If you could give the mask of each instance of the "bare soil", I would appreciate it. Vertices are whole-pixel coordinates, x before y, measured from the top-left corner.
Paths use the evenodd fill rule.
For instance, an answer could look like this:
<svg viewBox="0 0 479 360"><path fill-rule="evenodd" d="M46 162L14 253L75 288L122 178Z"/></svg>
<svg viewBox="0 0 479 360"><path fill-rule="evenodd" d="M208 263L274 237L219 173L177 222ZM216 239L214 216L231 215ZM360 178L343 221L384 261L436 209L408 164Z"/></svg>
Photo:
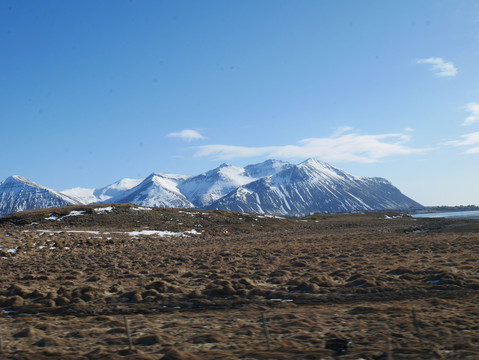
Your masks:
<svg viewBox="0 0 479 360"><path fill-rule="evenodd" d="M274 218L250 214L220 211L168 209L146 209L132 205L80 206L29 211L0 218L0 331L2 359L362 359L479 359L479 221L444 219L415 219L395 213L334 215L317 215L299 219ZM350 347L327 349L337 339L350 341ZM125 319L128 324L132 347L128 343Z"/></svg>

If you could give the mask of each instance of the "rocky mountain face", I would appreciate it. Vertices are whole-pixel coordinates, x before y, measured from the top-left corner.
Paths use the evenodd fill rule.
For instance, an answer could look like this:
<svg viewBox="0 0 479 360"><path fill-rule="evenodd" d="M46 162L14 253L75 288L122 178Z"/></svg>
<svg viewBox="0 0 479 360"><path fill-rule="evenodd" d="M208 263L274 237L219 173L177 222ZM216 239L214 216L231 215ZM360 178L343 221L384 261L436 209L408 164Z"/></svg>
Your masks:
<svg viewBox="0 0 479 360"><path fill-rule="evenodd" d="M191 176L161 173L154 173L143 180L126 179L99 189L74 188L60 193L42 187L18 176L10 177L0 185L0 216L17 211L44 207L61 206L80 203L84 204L101 202L108 203L131 203L144 206L159 207L222 209L273 215L298 216L318 212L344 212L372 210L403 209L422 206L403 194L387 180L380 178L370 178L354 176L328 164L314 159L309 159L297 165L282 161L268 160L262 163L250 165L243 168L225 164L197 176Z"/></svg>
<svg viewBox="0 0 479 360"><path fill-rule="evenodd" d="M7 178L0 185L0 217L8 214L14 212L32 209L54 207L80 204L80 202L65 195L32 182L20 176L15 175Z"/></svg>

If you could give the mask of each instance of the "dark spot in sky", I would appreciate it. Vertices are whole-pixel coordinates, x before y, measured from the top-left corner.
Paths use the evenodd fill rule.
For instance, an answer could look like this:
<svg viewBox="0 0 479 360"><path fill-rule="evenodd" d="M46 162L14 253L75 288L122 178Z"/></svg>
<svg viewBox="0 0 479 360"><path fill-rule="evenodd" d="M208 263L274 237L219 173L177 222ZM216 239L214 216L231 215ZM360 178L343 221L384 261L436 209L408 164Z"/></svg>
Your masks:
<svg viewBox="0 0 479 360"><path fill-rule="evenodd" d="M413 19L410 24L412 25L410 26L415 26L416 24L416 23Z"/></svg>
<svg viewBox="0 0 479 360"><path fill-rule="evenodd" d="M111 87L109 90L110 95L111 94L113 93L113 89Z"/></svg>
<svg viewBox="0 0 479 360"><path fill-rule="evenodd" d="M69 152L69 148L67 147L65 147L64 150L65 153L68 153Z"/></svg>
<svg viewBox="0 0 479 360"><path fill-rule="evenodd" d="M144 144L143 142L139 142L138 146L141 148L143 148Z"/></svg>
<svg viewBox="0 0 479 360"><path fill-rule="evenodd" d="M377 54L375 57L375 60L379 60L379 56Z"/></svg>
<svg viewBox="0 0 479 360"><path fill-rule="evenodd" d="M153 82L156 83L158 83L158 78L154 77L156 78L153 78Z"/></svg>
<svg viewBox="0 0 479 360"><path fill-rule="evenodd" d="M426 23L427 27L428 26L431 24L430 20L427 20Z"/></svg>
<svg viewBox="0 0 479 360"><path fill-rule="evenodd" d="M235 66L231 66L230 69L231 70L235 70Z"/></svg>
<svg viewBox="0 0 479 360"><path fill-rule="evenodd" d="M40 115L43 115L44 111L43 107L42 109L41 107L38 111L39 116Z"/></svg>

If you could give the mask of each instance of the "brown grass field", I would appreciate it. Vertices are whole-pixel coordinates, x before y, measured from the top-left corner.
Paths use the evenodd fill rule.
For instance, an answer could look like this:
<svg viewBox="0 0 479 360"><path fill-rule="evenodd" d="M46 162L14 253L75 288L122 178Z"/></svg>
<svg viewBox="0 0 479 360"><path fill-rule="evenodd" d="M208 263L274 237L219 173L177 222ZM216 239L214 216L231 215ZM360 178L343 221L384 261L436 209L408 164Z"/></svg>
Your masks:
<svg viewBox="0 0 479 360"><path fill-rule="evenodd" d="M147 209L132 205L84 206L37 210L14 214L0 219L0 359L479 359L479 222L471 220L417 219L392 213L309 216L301 219L274 218L251 214L207 210ZM342 353L326 347L333 339L345 339L353 344Z"/></svg>

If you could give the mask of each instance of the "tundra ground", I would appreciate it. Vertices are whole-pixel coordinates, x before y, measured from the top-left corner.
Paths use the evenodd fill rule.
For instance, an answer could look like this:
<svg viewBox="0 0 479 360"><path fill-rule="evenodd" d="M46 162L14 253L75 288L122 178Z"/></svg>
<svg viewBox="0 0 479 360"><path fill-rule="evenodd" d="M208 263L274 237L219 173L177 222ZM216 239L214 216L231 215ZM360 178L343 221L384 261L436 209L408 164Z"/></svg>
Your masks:
<svg viewBox="0 0 479 360"><path fill-rule="evenodd" d="M397 214L316 215L299 219L288 219L222 211L155 209L116 204L109 206L81 206L31 211L0 218L0 330L2 351L0 357L10 359L325 359L479 359L479 224L471 220L415 219ZM325 348L332 339L345 339L353 344L344 351ZM126 318L133 347L129 346L125 323ZM269 347L264 328L269 332Z"/></svg>

